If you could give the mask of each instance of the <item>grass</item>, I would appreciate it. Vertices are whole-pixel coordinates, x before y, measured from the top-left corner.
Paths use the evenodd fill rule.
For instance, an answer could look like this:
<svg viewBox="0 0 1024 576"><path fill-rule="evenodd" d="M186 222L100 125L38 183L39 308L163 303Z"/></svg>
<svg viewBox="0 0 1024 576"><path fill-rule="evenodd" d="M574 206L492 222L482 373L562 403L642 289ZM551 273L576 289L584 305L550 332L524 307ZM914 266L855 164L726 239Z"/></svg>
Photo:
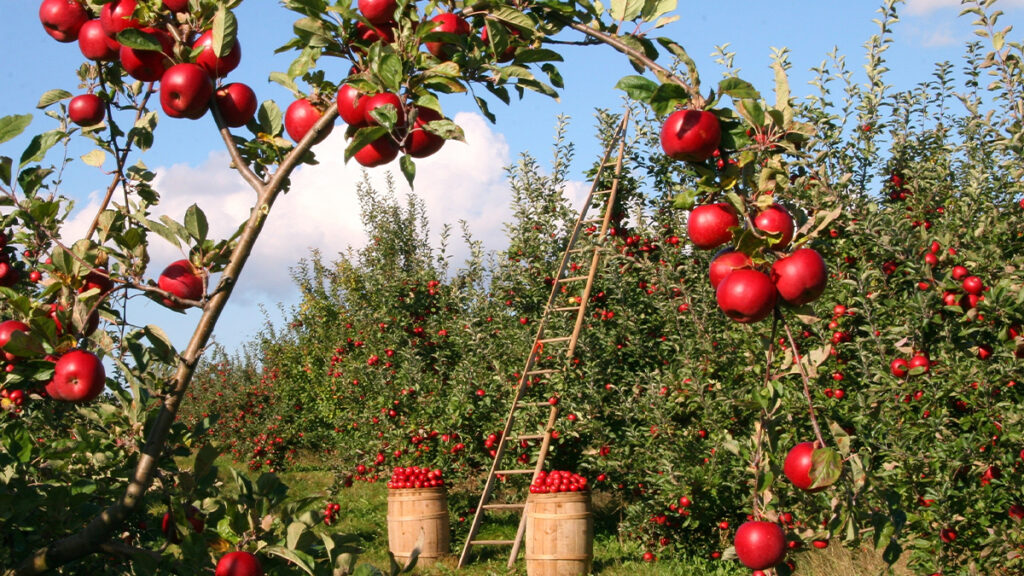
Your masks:
<svg viewBox="0 0 1024 576"><path fill-rule="evenodd" d="M284 472L281 477L292 489L294 495L321 495L341 505L338 528L341 532L359 537L364 550L359 563L368 563L383 569L389 565L387 549L387 488L382 484L359 483L330 496L333 479L327 471ZM596 507L593 574L604 576L748 576L751 572L736 561L716 560L701 556L658 553L657 562L647 563L640 560L643 550L636 544L618 541L614 519L608 514L603 514L599 503ZM885 563L871 551L846 549L838 544L823 550L808 549L794 557L797 565L795 576L864 576L887 573ZM454 536L451 543L452 555L433 566L416 568L415 573L430 576L454 575L471 576L525 574L526 566L522 553L512 572L506 567L509 547L475 547L469 565L460 570L455 567L464 540ZM487 524L480 538L511 539L515 533L517 517L510 516ZM910 574L898 565L892 574L899 576ZM457 533L464 534L467 528L463 525Z"/></svg>

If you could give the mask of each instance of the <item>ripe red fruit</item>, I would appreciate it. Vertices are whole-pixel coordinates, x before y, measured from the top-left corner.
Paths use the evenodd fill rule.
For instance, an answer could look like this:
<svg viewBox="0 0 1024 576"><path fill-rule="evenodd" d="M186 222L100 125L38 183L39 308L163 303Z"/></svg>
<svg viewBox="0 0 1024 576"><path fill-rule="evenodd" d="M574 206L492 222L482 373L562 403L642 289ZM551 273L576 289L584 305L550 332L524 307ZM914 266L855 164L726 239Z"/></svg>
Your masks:
<svg viewBox="0 0 1024 576"><path fill-rule="evenodd" d="M921 355L920 354L912 357L909 363L909 368L912 370L916 368L923 368L923 372L928 373L930 366L930 362L927 356Z"/></svg>
<svg viewBox="0 0 1024 576"><path fill-rule="evenodd" d="M161 51L138 50L127 46L121 46L119 56L120 61L122 66L131 77L144 82L152 82L159 81L168 67L174 64L168 55L173 51L173 40L167 32L153 28L144 28L140 30L155 37L162 47Z"/></svg>
<svg viewBox="0 0 1024 576"><path fill-rule="evenodd" d="M338 112L339 116L349 125L358 127L366 125L365 100L364 95L355 88L348 84L344 84L339 88L337 96Z"/></svg>
<svg viewBox="0 0 1024 576"><path fill-rule="evenodd" d="M30 327L26 324L16 320L8 320L0 323L0 350L9 343L13 332L19 331L29 335ZM13 362L17 360L18 356L5 351L2 354L3 358L9 362Z"/></svg>
<svg viewBox="0 0 1024 576"><path fill-rule="evenodd" d="M891 360L890 367L890 371L892 375L898 378L902 378L906 376L910 370L910 366L906 359L899 358Z"/></svg>
<svg viewBox="0 0 1024 576"><path fill-rule="evenodd" d="M730 273L736 269L742 269L751 267L753 263L750 257L746 253L728 248L720 252L711 262L709 268L709 277L712 288L717 288L721 281Z"/></svg>
<svg viewBox="0 0 1024 576"><path fill-rule="evenodd" d="M690 212L687 222L687 229L691 242L700 249L712 249L732 240L732 232L728 229L739 226L739 218L735 209L729 204L724 202L697 206Z"/></svg>
<svg viewBox="0 0 1024 576"><path fill-rule="evenodd" d="M690 507L692 503L690 499L686 496L683 496L679 498L679 506L685 508L686 508Z"/></svg>
<svg viewBox="0 0 1024 576"><path fill-rule="evenodd" d="M207 72L200 65L188 63L181 63L170 67L162 76L160 88L160 102L165 113L172 118L180 118L199 119L206 113L214 90L214 84Z"/></svg>
<svg viewBox="0 0 1024 576"><path fill-rule="evenodd" d="M981 279L977 276L968 276L962 280L962 287L964 291L971 295L977 296L981 294L984 288L984 285Z"/></svg>
<svg viewBox="0 0 1024 576"><path fill-rule="evenodd" d="M70 402L87 402L93 400L101 394L105 386L105 371L101 361L96 355L85 350L75 349L64 354L55 362L53 379L45 385L45 389L48 395L55 400Z"/></svg>
<svg viewBox="0 0 1024 576"><path fill-rule="evenodd" d="M829 544L827 540L816 539L812 541L812 547L819 549L823 549L827 548Z"/></svg>
<svg viewBox="0 0 1024 576"><path fill-rule="evenodd" d="M817 251L809 248L800 248L788 256L778 260L772 265L771 277L783 301L792 306L800 306L814 301L824 292L827 282L827 270L824 260Z"/></svg>
<svg viewBox="0 0 1024 576"><path fill-rule="evenodd" d="M95 19L85 22L78 33L78 43L80 50L85 58L95 61L113 61L117 59L120 51L120 45L117 41L106 34L99 19Z"/></svg>
<svg viewBox="0 0 1024 576"><path fill-rule="evenodd" d="M940 538L943 542L947 543L951 543L957 539L957 533L953 529L949 528L944 528L940 530Z"/></svg>
<svg viewBox="0 0 1024 576"><path fill-rule="evenodd" d="M660 135L661 146L666 155L676 160L696 162L702 162L711 156L719 146L721 138L721 130L718 118L711 112L699 110L678 110L669 115L662 128Z"/></svg>
<svg viewBox="0 0 1024 576"><path fill-rule="evenodd" d="M264 572L260 563L254 555L245 551L236 551L223 556L218 563L215 570L215 576L263 576Z"/></svg>
<svg viewBox="0 0 1024 576"><path fill-rule="evenodd" d="M360 13L373 24L385 24L394 21L394 14L398 7L398 0L358 0L358 8Z"/></svg>
<svg viewBox="0 0 1024 576"><path fill-rule="evenodd" d="M656 560L655 556L652 552L648 551L644 553L642 557L644 562L652 562Z"/></svg>
<svg viewBox="0 0 1024 576"><path fill-rule="evenodd" d="M186 12L189 7L189 0L163 0L162 3L165 8L173 12Z"/></svg>
<svg viewBox="0 0 1024 576"><path fill-rule="evenodd" d="M437 32L460 35L468 35L471 30L469 23L459 15L452 13L440 13L431 18L430 22L438 23L430 32ZM443 60L449 59L455 52L456 46L447 42L435 41L425 42L427 50L436 57Z"/></svg>
<svg viewBox="0 0 1024 576"><path fill-rule="evenodd" d="M812 488L813 480L810 475L813 459L813 453L815 448L813 442L803 442L794 446L788 453L785 459L783 469L785 475L796 487L809 492L818 492L824 489L824 487Z"/></svg>
<svg viewBox="0 0 1024 576"><path fill-rule="evenodd" d="M235 40L227 54L219 58L213 47L214 37L212 30L203 33L194 43L193 50L202 49L195 59L195 63L201 67L213 78L225 77L239 65L241 57L241 50L239 42Z"/></svg>
<svg viewBox="0 0 1024 576"><path fill-rule="evenodd" d="M352 156L359 164L365 167L375 167L385 165L397 158L399 151L399 146L390 135L386 134L364 146Z"/></svg>
<svg viewBox="0 0 1024 576"><path fill-rule="evenodd" d="M778 241L773 247L774 249L781 250L787 247L792 240L794 233L794 221L788 210L781 205L774 204L757 214L754 220L754 226L763 232L770 234L776 234L780 235Z"/></svg>
<svg viewBox="0 0 1024 576"><path fill-rule="evenodd" d="M382 92L365 98L360 101L359 106L363 108L364 114L364 124L373 126L379 124L371 113L378 108L389 105L394 107L397 117L395 125L399 126L405 123L405 114L402 102L398 95L388 92Z"/></svg>
<svg viewBox="0 0 1024 576"><path fill-rule="evenodd" d="M120 32L127 28L138 28L141 24L132 17L137 4L136 0L115 0L104 5L100 12L99 18L106 34L111 37L115 37Z"/></svg>
<svg viewBox="0 0 1024 576"><path fill-rule="evenodd" d="M987 360L993 353L993 347L987 344L982 344L978 346L977 357L982 360Z"/></svg>
<svg viewBox="0 0 1024 576"><path fill-rule="evenodd" d="M760 521L749 521L741 525L737 530L734 540L735 551L740 560L744 565L753 570L762 570L770 568L782 561L786 551L785 534L781 526L772 522Z"/></svg>
<svg viewBox="0 0 1024 576"><path fill-rule="evenodd" d="M951 273L952 278L956 280L961 280L967 276L968 276L969 272L965 267L961 265L957 265L952 268Z"/></svg>
<svg viewBox="0 0 1024 576"><path fill-rule="evenodd" d="M430 156L440 150L446 142L444 138L425 129L424 126L429 122L442 120L441 114L433 109L417 106L416 111L416 117L403 145L403 152L415 158L424 158Z"/></svg>
<svg viewBox="0 0 1024 576"><path fill-rule="evenodd" d="M203 293L203 280L188 260L183 259L171 263L161 274L158 280L159 288L182 299L191 300L197 300L201 298ZM171 308L184 309L185 305L177 305L165 297L163 304Z"/></svg>
<svg viewBox="0 0 1024 576"><path fill-rule="evenodd" d="M89 14L83 5L77 0L43 0L39 9L39 17L46 33L59 42L67 43L77 40L82 26L90 19Z"/></svg>
<svg viewBox="0 0 1024 576"><path fill-rule="evenodd" d="M215 94L215 102L224 122L228 127L235 128L245 126L255 115L258 105L258 101L254 92L248 85L236 82L225 85L218 89Z"/></svg>
<svg viewBox="0 0 1024 576"><path fill-rule="evenodd" d="M301 141L323 115L321 111L317 108L307 99L301 99L292 103L285 112L285 128L290 138L296 142ZM314 143L320 143L333 129L333 124L328 124L317 137Z"/></svg>
<svg viewBox="0 0 1024 576"><path fill-rule="evenodd" d="M777 291L770 278L765 274L755 270L742 269L734 271L721 281L716 291L716 299L719 307L725 314L737 322L746 323L751 323L759 321L769 316L775 308Z"/></svg>
<svg viewBox="0 0 1024 576"><path fill-rule="evenodd" d="M92 126L101 123L105 116L105 108L101 99L95 94L88 93L79 95L74 97L69 101L68 108L69 119L74 123L80 126Z"/></svg>

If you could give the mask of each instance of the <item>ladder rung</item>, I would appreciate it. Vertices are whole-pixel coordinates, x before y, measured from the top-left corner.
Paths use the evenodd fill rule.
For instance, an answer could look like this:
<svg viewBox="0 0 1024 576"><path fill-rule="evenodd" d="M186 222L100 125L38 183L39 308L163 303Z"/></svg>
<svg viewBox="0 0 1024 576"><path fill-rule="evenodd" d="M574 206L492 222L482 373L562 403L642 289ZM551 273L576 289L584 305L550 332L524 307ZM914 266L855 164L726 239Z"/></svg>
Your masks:
<svg viewBox="0 0 1024 576"><path fill-rule="evenodd" d="M589 277L587 276L576 276L572 277L568 277L559 279L558 282L563 283L573 282L574 281L585 280Z"/></svg>
<svg viewBox="0 0 1024 576"><path fill-rule="evenodd" d="M532 469L523 469L503 470L499 470L495 471L495 475L501 475L524 474L532 474L536 471Z"/></svg>
<svg viewBox="0 0 1024 576"><path fill-rule="evenodd" d="M582 223L594 223L603 222L605 218L601 217L599 218L594 218L583 220Z"/></svg>
<svg viewBox="0 0 1024 576"><path fill-rule="evenodd" d="M483 506L484 509L491 510L520 510L525 508L525 503L505 503L503 504L488 504Z"/></svg>
<svg viewBox="0 0 1024 576"><path fill-rule="evenodd" d="M517 437L517 440L539 440L545 438L545 434L535 434L533 435L522 435ZM544 403L545 405L548 403Z"/></svg>
<svg viewBox="0 0 1024 576"><path fill-rule="evenodd" d="M521 402L516 405L519 407L549 407L551 404L548 402Z"/></svg>
<svg viewBox="0 0 1024 576"><path fill-rule="evenodd" d="M514 544L515 540L474 540L469 543L475 545L510 545Z"/></svg>
<svg viewBox="0 0 1024 576"><path fill-rule="evenodd" d="M538 370L533 370L526 372L526 375L542 375L547 374L558 373L562 371L558 369L540 369Z"/></svg>
<svg viewBox="0 0 1024 576"><path fill-rule="evenodd" d="M594 191L592 194L596 195L601 194L608 194L612 192L612 189L605 189L607 190Z"/></svg>
<svg viewBox="0 0 1024 576"><path fill-rule="evenodd" d="M561 342L568 341L572 338L570 337L558 337L554 338L541 339L537 342L546 343Z"/></svg>
<svg viewBox="0 0 1024 576"><path fill-rule="evenodd" d="M580 309L580 306L571 306L569 307L558 307L551 309L554 311L558 312L571 311L575 311Z"/></svg>

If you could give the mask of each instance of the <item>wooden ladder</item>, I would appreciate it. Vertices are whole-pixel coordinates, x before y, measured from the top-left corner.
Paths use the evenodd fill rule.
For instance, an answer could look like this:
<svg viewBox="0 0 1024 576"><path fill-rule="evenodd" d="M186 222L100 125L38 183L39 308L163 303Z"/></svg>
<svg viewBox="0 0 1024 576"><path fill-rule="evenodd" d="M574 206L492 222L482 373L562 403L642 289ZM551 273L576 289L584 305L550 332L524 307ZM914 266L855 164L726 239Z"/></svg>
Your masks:
<svg viewBox="0 0 1024 576"><path fill-rule="evenodd" d="M596 242L584 247L576 247L585 230L599 240L606 238L613 213L622 170L629 113L627 109L601 158L592 185L573 228L553 282L552 289L523 370L501 435L497 442L495 454L458 563L459 568L467 565L472 547L481 545L512 546L507 566L512 569L518 557L526 526L525 497L520 501L508 503L490 503L498 480L509 475L531 475L531 483L544 468L558 412L557 402L523 402L527 390L537 377L546 380L553 374L562 373L573 356L584 321L588 302L600 259L600 245ZM482 540L476 539L487 511L512 511L521 515L514 540ZM529 468L513 466L505 470L503 462L509 443L540 440L535 464ZM547 418L541 432L511 436L518 414L526 408L547 410ZM566 362L559 368L542 368L538 366L545 348L564 344ZM570 306L559 305L558 300L563 297L563 288L583 282L582 291ZM572 323L571 333L549 336L547 329L558 317ZM573 259L590 251L589 268L572 267ZM606 171L609 167L614 171L609 185ZM597 216L590 215L603 207L603 213ZM617 151L615 158L611 159L612 153Z"/></svg>

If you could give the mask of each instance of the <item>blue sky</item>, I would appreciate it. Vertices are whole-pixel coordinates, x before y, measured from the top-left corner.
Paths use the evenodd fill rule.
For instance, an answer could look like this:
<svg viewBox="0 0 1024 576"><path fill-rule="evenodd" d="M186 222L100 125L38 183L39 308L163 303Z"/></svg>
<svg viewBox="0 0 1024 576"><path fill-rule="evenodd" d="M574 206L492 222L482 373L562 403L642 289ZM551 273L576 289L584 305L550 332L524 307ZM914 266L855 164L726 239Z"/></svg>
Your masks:
<svg viewBox="0 0 1024 576"><path fill-rule="evenodd" d="M492 126L479 116L469 96L451 96L441 100L446 113L465 127L468 143L450 143L438 155L420 163L416 192L424 199L434 232L444 223L467 220L473 233L493 250L502 247L502 224L508 212L503 167L528 151L545 163L549 158L557 114L571 116L569 139L578 144L575 177L594 159L592 111L597 107L621 110L622 94L613 88L620 76L635 73L622 56L605 47L565 48L566 61L559 66L567 86L558 102L532 94L509 107L491 103L499 122ZM777 3L736 0L698 2L680 0L678 21L653 35L669 36L686 47L700 69L706 87L716 84L722 71L711 56L718 46L728 44L741 75L767 94L773 86L769 60L773 48L789 47L792 66L791 89L796 98L809 94L810 67L819 65L835 46L863 82L864 42L877 31L877 3L861 0L842 2L799 0ZM328 256L364 242L353 190L362 170L342 164L343 130L338 130L316 149L322 165L302 169L295 175L293 190L279 202L251 262L217 329L216 339L231 349L255 333L263 323L262 306L276 319L279 303L290 307L297 297L288 277L288 268L315 246ZM164 198L162 210L178 219L194 201L207 210L213 233L232 230L245 215L253 195L229 169L211 118L196 121L161 119L155 147L141 159L160 174L157 185ZM79 92L75 71L82 61L76 45L58 44L43 32L37 17L38 1L0 0L5 15L0 24L0 86L0 116L32 111L37 117L30 131L50 129L53 121L33 109L41 94L52 87ZM936 62L948 60L959 70L963 44L974 38L968 18L958 18L958 0L907 0L895 30L895 43L886 54L892 83L903 89L929 79ZM251 84L261 100L272 99L286 107L292 96L266 79L270 71L286 69L291 58L272 54L288 38L293 17L271 0L248 0L237 10L243 54L242 64L228 79ZM77 209L67 235L83 229L108 178L78 163L68 172L63 193L77 200ZM131 312L135 323L156 323L166 327L178 347L183 347L200 312L178 315L144 303ZM1024 0L1004 0L997 5L1006 13L1001 23L1014 26L1018 39ZM169 246L154 245L151 276L182 255ZM24 140L5 144L0 154L18 157ZM379 183L389 167L371 170L370 178ZM587 185L581 182L566 193L575 198ZM344 71L340 63L327 68L340 77ZM89 151L75 147L74 156Z"/></svg>

